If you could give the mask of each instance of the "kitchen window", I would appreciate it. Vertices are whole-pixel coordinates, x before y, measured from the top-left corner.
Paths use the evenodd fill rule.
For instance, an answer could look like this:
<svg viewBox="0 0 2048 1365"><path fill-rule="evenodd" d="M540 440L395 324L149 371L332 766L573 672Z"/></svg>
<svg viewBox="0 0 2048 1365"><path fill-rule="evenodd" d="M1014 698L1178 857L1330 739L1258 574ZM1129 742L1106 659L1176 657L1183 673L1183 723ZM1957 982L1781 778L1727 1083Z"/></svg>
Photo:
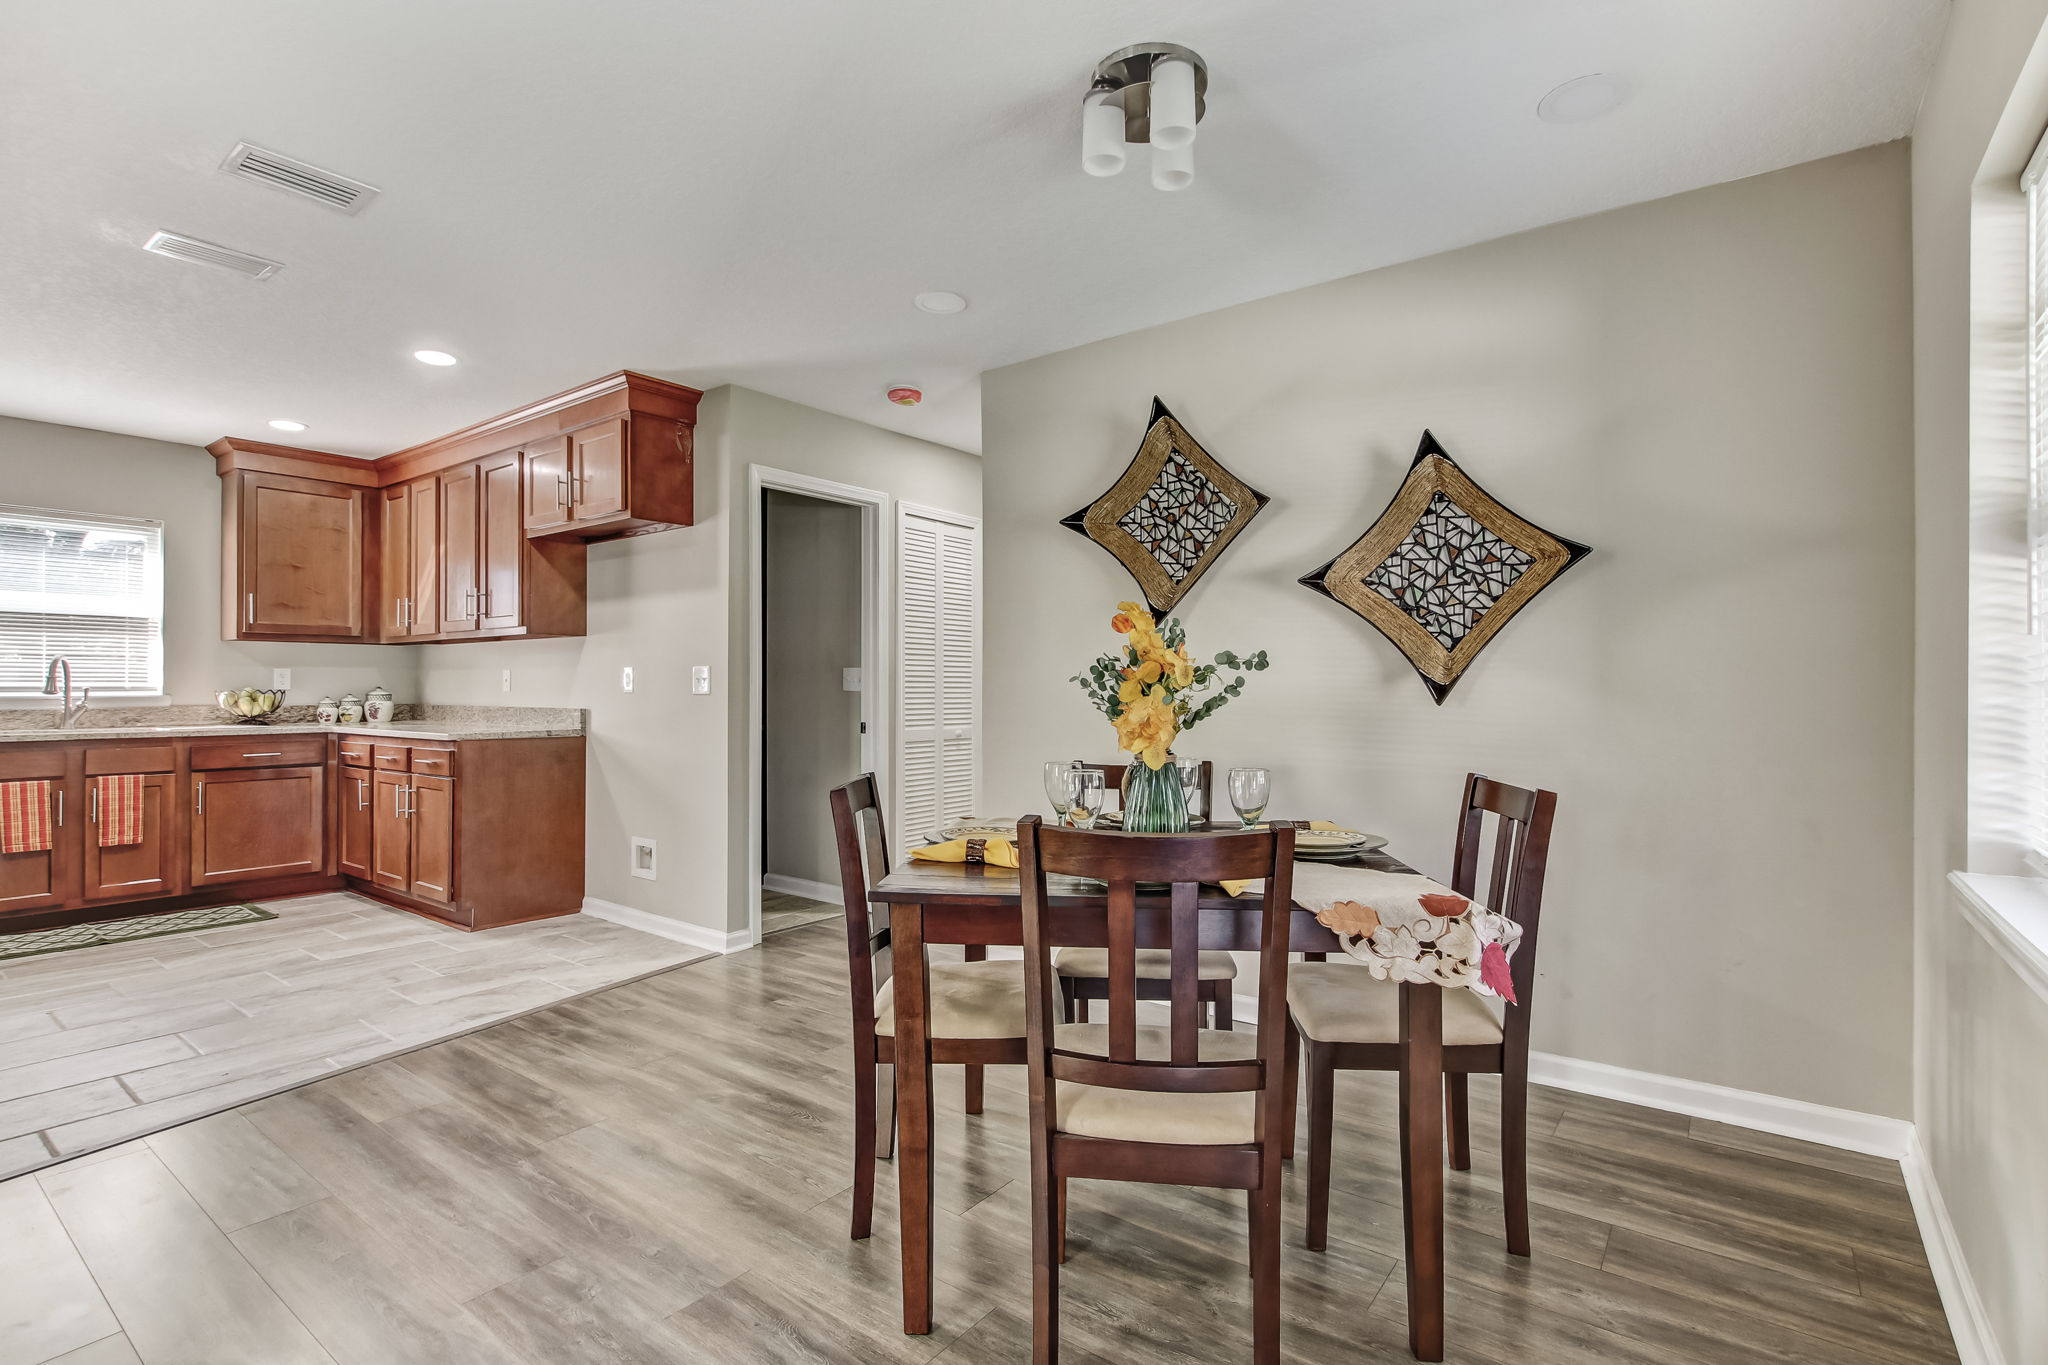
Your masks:
<svg viewBox="0 0 2048 1365"><path fill-rule="evenodd" d="M96 697L161 695L163 687L163 546L161 522L78 514L47 509L0 505L0 696L40 695L49 659L60 654L70 660L75 687L91 687Z"/></svg>

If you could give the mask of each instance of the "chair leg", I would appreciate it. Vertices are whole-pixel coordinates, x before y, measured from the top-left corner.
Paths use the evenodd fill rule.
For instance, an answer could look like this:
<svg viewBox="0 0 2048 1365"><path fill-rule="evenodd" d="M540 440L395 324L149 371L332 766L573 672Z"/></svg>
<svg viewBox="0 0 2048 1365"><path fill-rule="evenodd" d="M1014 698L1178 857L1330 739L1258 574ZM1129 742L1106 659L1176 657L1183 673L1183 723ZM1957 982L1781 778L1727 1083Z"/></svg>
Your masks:
<svg viewBox="0 0 2048 1365"><path fill-rule="evenodd" d="M964 1065L965 1077L965 1113L977 1116L983 1112L984 1090L984 1069L982 1064L969 1063Z"/></svg>
<svg viewBox="0 0 2048 1365"><path fill-rule="evenodd" d="M1056 1181L1057 1192L1056 1197L1055 1235L1058 1263L1065 1264L1068 1257L1068 1180L1063 1174Z"/></svg>
<svg viewBox="0 0 2048 1365"><path fill-rule="evenodd" d="M1281 1258L1280 1249L1282 1197L1276 1153L1268 1153L1261 1188L1249 1192L1249 1214L1254 1231L1252 1276L1254 1365L1277 1365L1280 1360L1280 1286Z"/></svg>
<svg viewBox="0 0 2048 1365"><path fill-rule="evenodd" d="M1330 1169L1333 1134L1334 1064L1330 1053L1307 1038L1305 1057L1308 1089L1309 1159L1306 1243L1309 1249L1320 1252L1327 1250Z"/></svg>
<svg viewBox="0 0 2048 1365"><path fill-rule="evenodd" d="M1089 999L1077 992L1074 1003L1074 1022L1081 1023L1089 1023Z"/></svg>
<svg viewBox="0 0 2048 1365"><path fill-rule="evenodd" d="M1298 1117L1300 1059L1300 1035L1291 1018L1286 1023L1283 1084L1284 1100L1280 1115L1278 1139L1283 1161L1293 1161L1296 1148L1296 1132Z"/></svg>
<svg viewBox="0 0 2048 1365"><path fill-rule="evenodd" d="M892 1065L877 1068L878 1074L870 1083L870 1088L877 1098L874 1107L870 1110L872 1127L875 1134L877 1155L882 1159L894 1159L897 1110L896 1095L896 1068Z"/></svg>
<svg viewBox="0 0 2048 1365"><path fill-rule="evenodd" d="M1213 997L1214 1028L1223 1031L1234 1031L1232 984L1229 980L1212 983Z"/></svg>
<svg viewBox="0 0 2048 1365"><path fill-rule="evenodd" d="M878 1074L879 1069L871 1059L856 1056L854 1064L854 1175L851 1238L859 1241L871 1236L876 1172Z"/></svg>
<svg viewBox="0 0 2048 1365"><path fill-rule="evenodd" d="M1465 1073L1450 1073L1445 1076L1445 1126L1449 1168L1463 1172L1471 1169L1469 1122L1468 1078Z"/></svg>
<svg viewBox="0 0 2048 1365"><path fill-rule="evenodd" d="M1507 1247L1511 1254L1527 1258L1531 1253L1527 1185L1527 1145L1528 1063L1526 1053L1519 1058L1509 1057L1501 1078L1501 1142Z"/></svg>
<svg viewBox="0 0 2048 1365"><path fill-rule="evenodd" d="M1061 998L1062 1014L1062 1022L1071 1024L1076 1022L1076 1000L1072 978L1060 977L1058 983Z"/></svg>
<svg viewBox="0 0 2048 1365"><path fill-rule="evenodd" d="M1050 1159L1042 1156L1034 1161L1032 1365L1057 1365L1059 1357L1059 1267L1063 1257L1064 1226L1063 1211L1064 1178L1051 1169Z"/></svg>

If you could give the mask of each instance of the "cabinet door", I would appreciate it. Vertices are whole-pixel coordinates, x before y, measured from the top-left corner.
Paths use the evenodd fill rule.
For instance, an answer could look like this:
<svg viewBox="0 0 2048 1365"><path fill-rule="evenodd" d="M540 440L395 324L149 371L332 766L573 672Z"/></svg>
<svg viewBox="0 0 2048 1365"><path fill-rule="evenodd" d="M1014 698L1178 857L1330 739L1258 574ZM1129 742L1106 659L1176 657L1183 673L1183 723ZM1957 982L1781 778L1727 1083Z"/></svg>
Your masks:
<svg viewBox="0 0 2048 1365"><path fill-rule="evenodd" d="M240 479L236 529L241 610L240 634L361 638L365 632L362 611L365 489L279 475L243 472Z"/></svg>
<svg viewBox="0 0 2048 1365"><path fill-rule="evenodd" d="M527 446L524 450L525 475L524 526L530 534L567 526L570 521L570 457L567 437L554 437Z"/></svg>
<svg viewBox="0 0 2048 1365"><path fill-rule="evenodd" d="M52 787L49 805L52 840L50 849L12 854L0 853L0 913L61 907L75 900L82 821L78 811L75 784L70 776L79 750L71 749L8 755L0 767L0 780L50 780Z"/></svg>
<svg viewBox="0 0 2048 1365"><path fill-rule="evenodd" d="M476 465L464 465L444 472L440 477L441 516L439 534L444 589L442 620L444 634L473 633L478 627L481 579L479 571L478 482Z"/></svg>
<svg viewBox="0 0 2048 1365"><path fill-rule="evenodd" d="M407 773L379 771L372 773L372 879L377 885L402 893L409 891L411 880L410 823L406 811L411 779Z"/></svg>
<svg viewBox="0 0 2048 1365"><path fill-rule="evenodd" d="M380 579L378 599L378 633L381 640L401 639L409 633L405 597L412 578L412 490L408 484L382 490L381 510Z"/></svg>
<svg viewBox="0 0 2048 1365"><path fill-rule="evenodd" d="M193 888L222 883L319 873L324 865L326 767L320 766L207 771L191 775L191 884Z"/></svg>
<svg viewBox="0 0 2048 1365"><path fill-rule="evenodd" d="M93 778L86 779L87 824L80 835L83 851L83 896L86 901L117 901L177 894L182 888L182 841L178 840L176 780L172 773L156 773L141 776L141 839L133 844L104 846L100 836L112 813L103 808L99 785Z"/></svg>
<svg viewBox="0 0 2048 1365"><path fill-rule="evenodd" d="M433 636L441 632L440 564L439 547L441 533L439 512L438 481L431 476L411 483L410 570L406 592L408 628L407 634L414 637Z"/></svg>
<svg viewBox="0 0 2048 1365"><path fill-rule="evenodd" d="M338 798L341 802L339 868L343 875L364 880L371 880L374 839L374 818L372 794L371 769L344 767L340 773Z"/></svg>
<svg viewBox="0 0 2048 1365"><path fill-rule="evenodd" d="M518 629L524 622L522 577L526 547L521 515L521 469L519 452L513 451L485 459L476 466L481 602L480 628L486 632Z"/></svg>
<svg viewBox="0 0 2048 1365"><path fill-rule="evenodd" d="M411 791L407 806L412 858L410 895L444 903L454 900L454 858L455 794L454 779L413 774L409 780Z"/></svg>
<svg viewBox="0 0 2048 1365"><path fill-rule="evenodd" d="M623 514L627 506L627 479L626 419L611 419L571 433L573 519L578 522L598 520Z"/></svg>

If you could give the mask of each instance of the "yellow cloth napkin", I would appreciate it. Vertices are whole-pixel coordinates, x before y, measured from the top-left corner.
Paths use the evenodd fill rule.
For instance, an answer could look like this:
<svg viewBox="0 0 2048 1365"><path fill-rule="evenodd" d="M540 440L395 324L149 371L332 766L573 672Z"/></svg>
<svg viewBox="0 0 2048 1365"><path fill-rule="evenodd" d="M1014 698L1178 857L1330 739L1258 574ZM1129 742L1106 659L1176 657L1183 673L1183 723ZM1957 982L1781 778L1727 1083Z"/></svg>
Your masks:
<svg viewBox="0 0 2048 1365"><path fill-rule="evenodd" d="M1246 888L1261 879L1234 880L1226 880L1219 883L1226 892L1233 897L1240 897ZM1312 830L1334 830L1340 828L1333 822L1321 820L1310 821L1308 827Z"/></svg>
<svg viewBox="0 0 2048 1365"><path fill-rule="evenodd" d="M984 840L963 838L932 845L913 848L910 853L913 859L953 863L980 863L1014 869L1019 865L1014 845L1009 840L994 838Z"/></svg>

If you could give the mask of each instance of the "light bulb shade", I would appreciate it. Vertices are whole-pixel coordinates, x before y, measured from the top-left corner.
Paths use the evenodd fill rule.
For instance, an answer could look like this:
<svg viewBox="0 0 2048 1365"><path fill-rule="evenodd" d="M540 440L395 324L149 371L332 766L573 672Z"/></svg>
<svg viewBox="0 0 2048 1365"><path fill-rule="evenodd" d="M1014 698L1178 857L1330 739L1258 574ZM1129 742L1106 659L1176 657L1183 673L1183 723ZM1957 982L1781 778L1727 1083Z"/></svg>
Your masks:
<svg viewBox="0 0 2048 1365"><path fill-rule="evenodd" d="M1124 114L1118 106L1109 102L1107 92L1090 93L1084 102L1082 126L1082 146L1083 168L1090 175L1104 177L1116 175L1125 167L1126 159Z"/></svg>
<svg viewBox="0 0 2048 1365"><path fill-rule="evenodd" d="M1190 186L1194 178L1194 149L1192 144L1183 144L1176 148L1161 147L1155 144L1151 156L1151 178L1154 188L1163 191L1180 191Z"/></svg>
<svg viewBox="0 0 2048 1365"><path fill-rule="evenodd" d="M1197 110L1194 67L1189 63L1176 57L1155 62L1151 72L1149 120L1151 144L1157 149L1174 150L1190 146L1196 138Z"/></svg>

